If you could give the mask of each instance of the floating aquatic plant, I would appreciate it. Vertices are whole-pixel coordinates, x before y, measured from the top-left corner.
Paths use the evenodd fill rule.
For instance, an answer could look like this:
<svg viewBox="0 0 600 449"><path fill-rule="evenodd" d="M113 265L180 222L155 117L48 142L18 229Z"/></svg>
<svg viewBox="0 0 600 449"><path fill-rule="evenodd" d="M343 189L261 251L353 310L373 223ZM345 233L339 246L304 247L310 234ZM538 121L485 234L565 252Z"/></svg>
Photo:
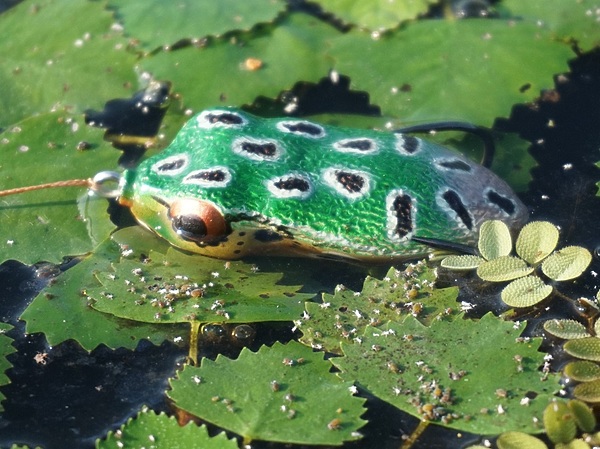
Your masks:
<svg viewBox="0 0 600 449"><path fill-rule="evenodd" d="M544 275L554 281L564 281L574 279L580 276L591 262L591 253L581 246L569 246L555 251L559 236L558 229L552 223L541 221L531 222L521 229L514 248L517 256L511 255L513 247L510 231L504 223L498 220L492 220L483 223L480 229L478 248L480 256L472 255L449 256L442 261L441 266L453 270L465 270L476 269L479 277L483 280L491 282L511 282L502 290L501 299L511 307L530 307L549 297L554 287L545 283L536 273L539 268Z"/></svg>
<svg viewBox="0 0 600 449"><path fill-rule="evenodd" d="M555 319L544 322L544 331L556 337L568 340L563 346L564 351L569 355L582 360L573 361L568 363L563 370L564 375L576 382L581 382L573 388L573 396L585 402L594 403L600 402L600 359L600 321L596 321L591 334L585 326L577 321L565 319Z"/></svg>

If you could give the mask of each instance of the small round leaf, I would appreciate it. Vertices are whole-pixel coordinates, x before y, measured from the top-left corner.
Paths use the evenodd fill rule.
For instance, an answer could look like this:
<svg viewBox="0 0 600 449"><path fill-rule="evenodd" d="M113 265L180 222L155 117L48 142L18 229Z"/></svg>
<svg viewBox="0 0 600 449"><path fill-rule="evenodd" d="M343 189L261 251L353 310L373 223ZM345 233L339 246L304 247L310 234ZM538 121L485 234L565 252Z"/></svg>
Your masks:
<svg viewBox="0 0 600 449"><path fill-rule="evenodd" d="M575 246L568 246L550 255L542 264L542 270L546 276L556 281L563 281L576 278L581 275L591 262L592 257L589 251L583 247Z"/></svg>
<svg viewBox="0 0 600 449"><path fill-rule="evenodd" d="M568 363L563 369L564 375L575 381L584 382L600 379L600 365L590 361L582 360L572 362Z"/></svg>
<svg viewBox="0 0 600 449"><path fill-rule="evenodd" d="M536 221L528 224L521 230L515 246L517 254L526 261L531 264L536 264L548 256L555 248L558 242L559 234L558 229L551 223L543 221Z"/></svg>
<svg viewBox="0 0 600 449"><path fill-rule="evenodd" d="M543 417L544 427L550 440L555 443L567 443L575 438L577 430L575 419L571 411L564 402L554 401L548 405L544 411Z"/></svg>
<svg viewBox="0 0 600 449"><path fill-rule="evenodd" d="M587 432L592 432L596 427L596 420L595 416L593 412L588 405L581 401L577 400L570 400L567 404L573 415L575 419L577 425L582 431Z"/></svg>
<svg viewBox="0 0 600 449"><path fill-rule="evenodd" d="M576 398L589 403L596 403L600 402L600 379L594 381L582 383L576 386L573 391L573 394Z"/></svg>
<svg viewBox="0 0 600 449"><path fill-rule="evenodd" d="M449 256L445 258L440 262L442 267L454 270L469 270L477 268L481 263L485 261L483 258L477 256L469 255L461 255L457 256Z"/></svg>
<svg viewBox="0 0 600 449"><path fill-rule="evenodd" d="M505 432L499 436L496 443L499 449L520 449L524 448L533 449L547 449L547 445L537 438L526 433L510 431L512 432Z"/></svg>
<svg viewBox="0 0 600 449"><path fill-rule="evenodd" d="M509 229L502 221L496 220L491 220L483 223L480 228L479 233L479 237L478 248L481 255L488 260L492 260L502 256L508 256L512 249L512 241Z"/></svg>
<svg viewBox="0 0 600 449"><path fill-rule="evenodd" d="M552 291L552 287L543 283L541 279L535 276L528 276L514 281L504 288L501 294L501 299L508 305L512 307L529 307L538 303L550 295Z"/></svg>
<svg viewBox="0 0 600 449"><path fill-rule="evenodd" d="M565 343L563 347L567 353L575 357L593 361L600 361L600 338L594 337L588 337L584 338L572 340Z"/></svg>
<svg viewBox="0 0 600 449"><path fill-rule="evenodd" d="M590 449L590 445L585 441L581 439L576 439L566 443L559 443L554 446L554 449Z"/></svg>
<svg viewBox="0 0 600 449"><path fill-rule="evenodd" d="M584 326L580 323L574 320L566 319L553 319L545 322L543 328L549 333L559 338L568 340L587 337L589 336L589 334Z"/></svg>
<svg viewBox="0 0 600 449"><path fill-rule="evenodd" d="M497 258L483 262L477 269L477 274L481 279L492 282L504 282L519 278L530 274L533 270L533 268L528 266L524 261L516 257L510 256L501 256Z"/></svg>

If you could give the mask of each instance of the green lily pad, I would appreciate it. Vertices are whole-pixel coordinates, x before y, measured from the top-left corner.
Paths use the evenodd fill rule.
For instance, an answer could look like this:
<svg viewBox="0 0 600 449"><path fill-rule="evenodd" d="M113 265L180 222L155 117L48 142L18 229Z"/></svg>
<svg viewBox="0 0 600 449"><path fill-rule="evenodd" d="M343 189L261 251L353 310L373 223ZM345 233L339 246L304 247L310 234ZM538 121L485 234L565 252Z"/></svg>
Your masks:
<svg viewBox="0 0 600 449"><path fill-rule="evenodd" d="M76 341L89 352L102 343L111 348L125 347L133 350L141 339L147 339L157 345L166 340L174 340L189 334L189 326L179 325L164 326L130 321L117 318L112 315L102 313L91 308L85 294L86 289L99 285L93 274L98 271L109 271L111 262L118 259L128 241L140 249L142 241L146 247L166 245L162 240L156 239L148 232L138 227L131 227L118 232L114 235L112 240L107 240L96 249L93 254L59 276L34 299L19 319L26 321L26 333L42 332L52 347L70 338Z"/></svg>
<svg viewBox="0 0 600 449"><path fill-rule="evenodd" d="M543 417L544 426L548 438L554 443L567 443L575 438L577 431L576 423L574 417L566 403L561 401L555 401L546 407Z"/></svg>
<svg viewBox="0 0 600 449"><path fill-rule="evenodd" d="M537 23L541 29L550 31L554 39L566 42L576 40L579 47L582 51L586 51L600 44L600 34L598 30L598 23L600 15L597 8L598 4L593 0L530 0L526 1L516 0L503 0L498 6L498 10L502 16L510 17Z"/></svg>
<svg viewBox="0 0 600 449"><path fill-rule="evenodd" d="M108 7L115 9L115 15L124 28L126 35L139 40L142 47L148 51L164 45L172 45L183 39L196 39L211 35L218 36L236 30L248 30L260 22L272 22L285 8L285 3L280 0L255 0L251 2L232 0L221 0L216 2L211 0L192 1L188 0L179 1L175 4L166 5L161 0L143 0L139 1L125 0L109 0Z"/></svg>
<svg viewBox="0 0 600 449"><path fill-rule="evenodd" d="M525 325L502 321L488 313L478 321L457 318L452 321L435 321L427 328L410 315L401 323L390 323L383 329L367 327L361 344L341 343L345 357L333 358L332 362L341 370L340 377L345 380L353 379L376 396L413 415L454 429L482 434L498 433L510 430L534 433L543 431L533 422L532 417L541 418L544 409L558 388L558 376L551 375L549 379L543 380L538 368L543 362L543 354L537 351L542 339L534 339L527 342L515 342ZM399 369L393 371L388 369L388 363L394 363ZM533 391L536 395L534 399L528 399ZM410 334L410 339L402 338Z"/></svg>
<svg viewBox="0 0 600 449"><path fill-rule="evenodd" d="M572 362L568 363L563 369L564 375L570 378L575 381L585 382L593 380L600 379L600 366L596 363L590 361L582 360Z"/></svg>
<svg viewBox="0 0 600 449"><path fill-rule="evenodd" d="M483 258L489 261L502 257L508 256L512 250L512 240L508 226L501 221L497 220L490 220L483 223L480 228L479 232L478 249Z"/></svg>
<svg viewBox="0 0 600 449"><path fill-rule="evenodd" d="M113 20L110 13L104 10L104 3L75 0L65 0L58 2L50 0L41 0L34 3L24 1L0 15L0 28L4 36L11 37L0 40L0 53L2 57L0 68L0 128L19 121L30 115L66 108L73 112L80 112L91 107L99 107L109 98L127 96L136 82L136 76L132 68L137 57L126 50L126 40L116 32L110 30ZM57 24L65 25L57 29Z"/></svg>
<svg viewBox="0 0 600 449"><path fill-rule="evenodd" d="M520 232L515 246L517 254L528 263L534 265L546 258L556 247L559 237L558 229L552 223L539 221L529 223L522 228Z"/></svg>
<svg viewBox="0 0 600 449"><path fill-rule="evenodd" d="M60 262L64 256L85 254L106 238L114 228L105 211L108 205L105 199L87 197L85 186L41 190L4 197L0 203L0 260L13 259L29 264L41 261ZM102 131L84 125L82 118L59 113L51 113L29 118L0 134L0 190L64 180L93 177L99 171L110 169L116 166L119 153L107 143L102 141ZM77 150L79 142L93 143L90 150ZM89 215L101 218L92 220Z"/></svg>
<svg viewBox="0 0 600 449"><path fill-rule="evenodd" d="M552 319L544 322L543 326L545 331L557 337L568 340L572 339L588 337L589 335L584 325L574 320L566 319Z"/></svg>
<svg viewBox="0 0 600 449"><path fill-rule="evenodd" d="M600 338L596 337L587 337L568 341L563 346L565 351L569 354L575 357L592 361L600 362Z"/></svg>
<svg viewBox="0 0 600 449"><path fill-rule="evenodd" d="M381 31L396 27L402 22L407 20L414 19L428 11L430 5L437 2L434 0L421 0L406 2L391 2L388 0L372 0L368 2L357 2L353 0L319 0L315 2L320 5L325 11L331 13L338 19L345 23L357 26L361 28L377 31Z"/></svg>
<svg viewBox="0 0 600 449"><path fill-rule="evenodd" d="M522 432L513 432L503 432L498 438L496 442L498 449L521 449L525 448L530 449L548 449L545 443L533 436Z"/></svg>
<svg viewBox="0 0 600 449"><path fill-rule="evenodd" d="M552 85L553 74L569 71L566 60L575 56L569 47L553 41L551 32L542 29L534 22L511 22L503 20L471 19L452 21L428 20L419 21L376 39L365 33L351 31L332 40L329 52L334 59L336 71L352 77L353 89L369 91L372 102L381 106L383 114L400 117L409 122L445 120L463 120L489 127L497 116L507 116L514 104L532 101L542 89Z"/></svg>
<svg viewBox="0 0 600 449"><path fill-rule="evenodd" d="M573 393L574 397L583 401L590 403L600 403L600 379L596 380L579 384L574 388Z"/></svg>
<svg viewBox="0 0 600 449"><path fill-rule="evenodd" d="M449 256L445 258L441 262L442 267L454 270L468 270L475 269L482 263L486 260L478 256L468 255L461 255L457 256Z"/></svg>
<svg viewBox="0 0 600 449"><path fill-rule="evenodd" d="M263 346L256 354L244 347L236 361L219 355L216 360L202 359L200 367L186 366L171 383L172 389L167 393L176 406L206 421L243 436L246 442L256 440L275 441L295 444L326 445L340 445L345 441L357 440L362 436L357 432L366 422L359 417L364 413L364 399L352 396L352 382L342 382L330 372L331 364L323 359L323 355L293 341L287 344L276 343L271 347Z"/></svg>
<svg viewBox="0 0 600 449"><path fill-rule="evenodd" d="M526 276L512 282L501 291L501 300L511 307L515 307L519 308L526 307L530 307L540 302L551 294L553 290L552 286L545 284L538 276Z"/></svg>
<svg viewBox="0 0 600 449"><path fill-rule="evenodd" d="M4 334L12 328L12 326L8 324L4 323L0 323L0 386L10 383L10 380L6 374L7 370L12 367L12 364L8 361L6 357L13 353L17 351L12 345L13 340ZM0 392L0 412L4 410L1 403L5 398Z"/></svg>
<svg viewBox="0 0 600 449"><path fill-rule="evenodd" d="M169 417L163 413L158 414L145 408L134 418L130 418L117 432L109 432L106 439L96 441L96 449L174 449L200 447L204 449L238 449L238 444L234 438L228 439L224 432L211 437L205 425L199 426L192 422L180 427L175 417Z"/></svg>
<svg viewBox="0 0 600 449"><path fill-rule="evenodd" d="M511 256L502 256L500 257L485 261L480 264L477 269L477 275L483 280L491 282L505 282L525 276L533 272L533 268L527 265L526 262L519 258Z"/></svg>
<svg viewBox="0 0 600 449"><path fill-rule="evenodd" d="M585 248L577 246L568 246L557 251L549 256L542 264L542 270L546 276L555 281L563 281L573 279L579 277L589 265L592 259L590 252Z"/></svg>
<svg viewBox="0 0 600 449"><path fill-rule="evenodd" d="M458 288L454 287L439 289L434 287L435 273L422 262L414 265L410 265L404 272L391 268L383 280L367 277L361 292L357 292L344 288L338 288L334 295L324 294L322 303L307 302L305 306L307 313L302 320L296 321L296 325L302 332L301 342L314 348L341 355L340 342L360 342L366 326L378 327L385 326L388 321L401 321L407 314L412 314L425 324L429 324L435 320L456 315Z"/></svg>
<svg viewBox="0 0 600 449"><path fill-rule="evenodd" d="M276 26L267 26L263 29L237 36L235 40L225 39L214 40L202 48L188 47L172 51L163 51L140 61L140 69L151 73L154 78L169 80L173 83L173 90L181 95L187 107L197 110L224 103L239 105L252 102L259 94L275 98L281 90L287 89L300 79L315 82L328 73L332 65L323 53L323 43L332 37L341 34L332 27L313 17L300 13L294 13L287 16ZM260 60L263 66L257 70L248 70L244 64L249 58Z"/></svg>
<svg viewBox="0 0 600 449"><path fill-rule="evenodd" d="M111 270L97 272L96 277L101 285L86 289L86 295L92 300L91 304L94 309L130 320L151 323L216 322L243 323L271 321L291 321L300 317L304 309L304 302L315 294L297 293L299 286L288 286L276 285L282 274L257 272L252 265L237 261L226 263L221 260L195 255L188 255L169 247L165 254L150 250L145 261L128 256L113 264Z"/></svg>

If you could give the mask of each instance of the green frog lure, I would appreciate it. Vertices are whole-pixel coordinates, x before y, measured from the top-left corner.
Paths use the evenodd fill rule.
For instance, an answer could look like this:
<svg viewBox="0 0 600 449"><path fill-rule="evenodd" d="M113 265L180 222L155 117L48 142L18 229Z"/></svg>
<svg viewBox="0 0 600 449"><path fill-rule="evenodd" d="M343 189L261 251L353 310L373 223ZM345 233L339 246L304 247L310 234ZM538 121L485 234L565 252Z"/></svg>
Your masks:
<svg viewBox="0 0 600 449"><path fill-rule="evenodd" d="M234 108L215 108L198 113L183 127L168 148L120 176L111 172L101 172L91 184L97 188L106 181L119 177L119 188L111 194L128 207L142 225L181 249L217 258L236 259L251 255L290 255L375 262L416 257L430 252L424 241L445 241L468 245L476 242L479 227L484 220L497 219L517 228L526 222L529 212L507 184L486 168L444 147L406 134L320 125L306 120L286 118L263 119Z"/></svg>

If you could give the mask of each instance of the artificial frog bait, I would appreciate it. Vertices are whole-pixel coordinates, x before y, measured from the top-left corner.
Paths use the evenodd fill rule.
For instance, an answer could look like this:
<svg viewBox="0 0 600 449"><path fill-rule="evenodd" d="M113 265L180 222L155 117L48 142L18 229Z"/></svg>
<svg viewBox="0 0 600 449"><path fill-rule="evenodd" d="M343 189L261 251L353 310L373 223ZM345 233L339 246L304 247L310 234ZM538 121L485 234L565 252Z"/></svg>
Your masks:
<svg viewBox="0 0 600 449"><path fill-rule="evenodd" d="M328 126L297 119L263 119L233 108L204 110L187 122L167 149L123 174L119 189L119 202L129 207L140 223L179 248L217 258L236 259L250 255L293 255L378 262L414 257L431 252L428 247L411 238L416 237L468 244L476 243L479 227L484 220L499 219L513 227L524 225L529 213L507 184L487 169L444 147L405 134Z"/></svg>

